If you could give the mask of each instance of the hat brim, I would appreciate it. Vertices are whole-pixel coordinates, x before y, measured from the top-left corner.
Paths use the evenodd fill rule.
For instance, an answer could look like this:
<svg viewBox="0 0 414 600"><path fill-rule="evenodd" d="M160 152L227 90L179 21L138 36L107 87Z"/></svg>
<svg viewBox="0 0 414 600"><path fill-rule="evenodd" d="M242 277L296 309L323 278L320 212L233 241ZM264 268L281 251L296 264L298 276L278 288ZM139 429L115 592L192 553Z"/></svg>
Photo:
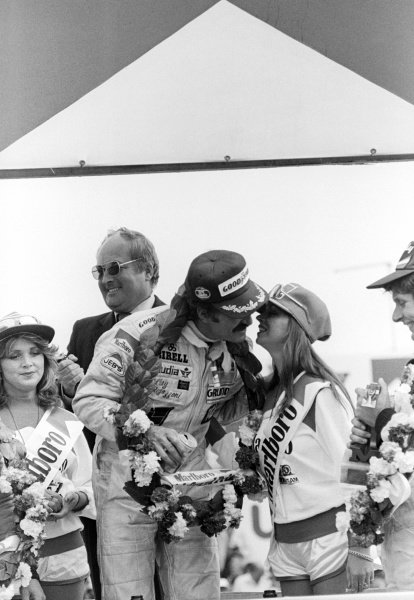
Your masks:
<svg viewBox="0 0 414 600"><path fill-rule="evenodd" d="M397 271L382 278L367 286L366 285L367 289L373 289L387 287L391 283L400 279L408 275L414 274L414 269L405 270L401 269Z"/></svg>
<svg viewBox="0 0 414 600"><path fill-rule="evenodd" d="M242 294L234 298L230 298L225 301L218 303L211 303L215 308L224 314L232 318L239 319L250 315L259 310L262 305L266 303L268 296L267 292L257 284L250 280Z"/></svg>
<svg viewBox="0 0 414 600"><path fill-rule="evenodd" d="M0 333L0 342L11 338L15 336L23 335L25 333L34 334L44 339L50 343L55 335L55 330L51 327L46 325L38 324L29 324L25 325L20 325L8 328L1 332Z"/></svg>

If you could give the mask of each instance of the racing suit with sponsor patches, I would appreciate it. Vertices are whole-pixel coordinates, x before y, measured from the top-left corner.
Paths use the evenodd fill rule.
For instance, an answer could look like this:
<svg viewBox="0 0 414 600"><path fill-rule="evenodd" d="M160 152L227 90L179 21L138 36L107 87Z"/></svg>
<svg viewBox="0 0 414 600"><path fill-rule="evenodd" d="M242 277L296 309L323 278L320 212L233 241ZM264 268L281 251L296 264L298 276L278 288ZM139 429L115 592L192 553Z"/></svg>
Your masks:
<svg viewBox="0 0 414 600"><path fill-rule="evenodd" d="M139 511L139 506L124 492L123 487L130 474L122 470L119 459L114 426L104 419L104 410L119 402L125 391L125 372L133 357L141 335L155 323L156 315L169 308L161 307L127 317L102 336L97 343L93 360L79 387L73 403L74 412L97 436L94 454L94 487L97 509L98 546L104 600L123 600L139 593L147 600L154 600L153 577L155 559L159 565L160 576L166 600L193 600L207 597L215 600L219 598L219 565L216 538L209 538L194 526L180 543L165 544L156 538L157 523ZM191 433L197 440L198 446L179 468L185 470L210 469L205 457L205 438L212 415L224 424L235 422L248 412L248 402L241 378L234 361L223 342L216 342L211 346L201 339L194 325L190 322L183 329L177 342L164 346L160 353L162 365L147 405L143 408L155 424ZM186 487L185 492L194 497L208 499L218 490L208 487ZM215 386L211 366L218 355L220 387Z"/></svg>

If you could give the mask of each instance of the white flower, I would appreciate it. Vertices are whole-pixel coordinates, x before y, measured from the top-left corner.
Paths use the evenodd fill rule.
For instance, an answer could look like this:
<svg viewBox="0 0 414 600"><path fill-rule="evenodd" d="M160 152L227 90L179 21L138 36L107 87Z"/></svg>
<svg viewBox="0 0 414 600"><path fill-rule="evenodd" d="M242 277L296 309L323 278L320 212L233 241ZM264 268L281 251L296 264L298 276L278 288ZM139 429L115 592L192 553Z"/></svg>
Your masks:
<svg viewBox="0 0 414 600"><path fill-rule="evenodd" d="M0 589L0 600L10 600L12 599L14 595L18 593L18 591L17 586L15 589L15 585L12 581L11 584L7 587L1 586Z"/></svg>
<svg viewBox="0 0 414 600"><path fill-rule="evenodd" d="M391 486L390 482L386 479L382 479L378 482L377 486L370 491L370 495L374 502L380 503L384 500L389 497Z"/></svg>
<svg viewBox="0 0 414 600"><path fill-rule="evenodd" d="M19 581L20 586L25 587L29 585L30 581L32 578L31 570L29 565L23 562L20 562L15 576L16 580Z"/></svg>
<svg viewBox="0 0 414 600"><path fill-rule="evenodd" d="M159 463L161 459L155 451L151 451L147 453L149 454L144 455L143 459L145 463L145 467L146 471L153 473L154 473L160 470L160 466Z"/></svg>
<svg viewBox="0 0 414 600"><path fill-rule="evenodd" d="M394 474L396 471L396 467L392 464L382 458L371 457L369 462L370 466L369 473L377 475L381 475L385 477L388 475Z"/></svg>
<svg viewBox="0 0 414 600"><path fill-rule="evenodd" d="M5 493L7 494L12 492L12 487L10 483L4 476L0 476L0 491L1 493Z"/></svg>
<svg viewBox="0 0 414 600"><path fill-rule="evenodd" d="M181 512L177 512L175 515L176 519L172 526L169 527L168 530L171 535L178 538L183 538L188 531L187 522L184 518Z"/></svg>
<svg viewBox="0 0 414 600"><path fill-rule="evenodd" d="M168 510L168 506L169 507L167 502L160 502L158 503L157 503L152 506L148 507L147 512L148 516L149 516L155 520L160 520L164 517L164 513Z"/></svg>
<svg viewBox="0 0 414 600"><path fill-rule="evenodd" d="M349 528L350 520L350 516L349 512L341 511L336 514L336 527L339 532L344 532L348 530Z"/></svg>
<svg viewBox="0 0 414 600"><path fill-rule="evenodd" d="M124 434L131 436L135 436L139 434L144 433L149 429L152 423L144 411L138 409L129 416L123 427Z"/></svg>
<svg viewBox="0 0 414 600"><path fill-rule="evenodd" d="M37 481L31 485L23 491L22 496L26 498L30 497L35 504L41 503L45 495L45 490L43 484Z"/></svg>
<svg viewBox="0 0 414 600"><path fill-rule="evenodd" d="M34 521L28 518L25 518L20 521L20 527L25 534L30 537L37 538L40 536L44 528L44 524Z"/></svg>
<svg viewBox="0 0 414 600"><path fill-rule="evenodd" d="M404 453L402 451L395 455L394 461L393 461L397 468L399 472L404 473L412 473L414 469L414 450L410 450Z"/></svg>
<svg viewBox="0 0 414 600"><path fill-rule="evenodd" d="M243 424L239 427L239 431L241 442L246 446L251 446L253 442L255 436L255 432L249 427L244 424Z"/></svg>
<svg viewBox="0 0 414 600"><path fill-rule="evenodd" d="M382 443L380 448L380 452L384 459L388 461L388 462L392 461L395 455L399 452L401 452L401 449L399 445L395 442L394 442L387 441Z"/></svg>

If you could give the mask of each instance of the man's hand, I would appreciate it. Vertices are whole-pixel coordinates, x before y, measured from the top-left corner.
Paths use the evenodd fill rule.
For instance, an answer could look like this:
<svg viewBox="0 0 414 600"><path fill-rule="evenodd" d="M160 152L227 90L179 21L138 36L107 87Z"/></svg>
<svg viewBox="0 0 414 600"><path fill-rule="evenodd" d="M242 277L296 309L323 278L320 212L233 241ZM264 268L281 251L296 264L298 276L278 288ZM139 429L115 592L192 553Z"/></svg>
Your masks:
<svg viewBox="0 0 414 600"><path fill-rule="evenodd" d="M173 472L179 467L188 451L187 447L181 441L178 436L178 432L173 429L161 426L152 425L147 433L147 437L153 442L156 452L160 457L166 470Z"/></svg>
<svg viewBox="0 0 414 600"><path fill-rule="evenodd" d="M356 416L359 421L371 427L375 426L375 422L378 415L383 409L392 407L392 403L388 391L388 387L383 378L379 378L378 382L381 386L381 390L377 398L375 407L363 406L363 400L368 397L366 389L358 388L355 391L357 395L357 399Z"/></svg>
<svg viewBox="0 0 414 600"><path fill-rule="evenodd" d="M353 426L351 432L350 439L352 444L365 445L371 437L371 433L368 431L366 431L366 425L355 417L351 421Z"/></svg>
<svg viewBox="0 0 414 600"><path fill-rule="evenodd" d="M68 357L64 358L58 362L57 377L58 382L62 385L64 393L72 398L75 394L77 384L81 381L84 375L84 371L77 363L77 357L69 353Z"/></svg>

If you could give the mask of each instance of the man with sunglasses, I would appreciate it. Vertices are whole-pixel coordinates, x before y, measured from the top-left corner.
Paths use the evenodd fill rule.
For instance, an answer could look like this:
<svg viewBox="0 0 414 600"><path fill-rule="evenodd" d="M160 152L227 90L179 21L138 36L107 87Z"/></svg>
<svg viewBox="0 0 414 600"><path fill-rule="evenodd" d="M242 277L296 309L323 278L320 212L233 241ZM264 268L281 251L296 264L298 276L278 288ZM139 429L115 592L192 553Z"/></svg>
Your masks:
<svg viewBox="0 0 414 600"><path fill-rule="evenodd" d="M161 367L154 379L146 402L143 408L152 422L151 439L164 468L170 472L179 468L184 471L210 469L205 456L206 437L212 417L225 424L237 422L251 408L256 408L261 398L256 376L261 369L260 363L250 352L246 337L247 328L252 322L251 315L267 300L265 291L250 279L245 259L235 252L217 250L202 254L192 261L185 282L171 303L176 313L174 320L164 328L154 348L161 360ZM74 411L81 420L98 434L95 451L94 486L97 511L98 547L105 600L116 600L140 594L147 600L154 599L153 580L154 566L156 560L164 593L169 600L220 599L218 541L203 534L198 526L191 527L179 544L163 542L157 535L157 522L141 512L138 505L123 489L129 475L121 464L116 439L116 427L105 418L108 410L116 409L125 391L125 375L144 334L158 321L168 319L166 308L158 307L141 314L130 315L99 339L90 368L79 386L73 404ZM196 437L197 447L189 455L180 438L180 431ZM193 498L208 499L213 492L208 486L185 491Z"/></svg>
<svg viewBox="0 0 414 600"><path fill-rule="evenodd" d="M159 277L159 261L153 244L141 233L122 227L115 231L110 231L103 241L97 252L97 263L92 269L92 275L96 279L103 298L110 311L96 316L86 317L75 322L68 346L68 356L59 362L58 377L62 388L64 401L70 404L78 385L88 368L93 356L96 342L103 333L111 329L114 324L129 314L165 304L153 293ZM84 534L96 600L100 600L101 596L99 570L97 561L96 528L95 521L84 519ZM95 442L95 433L85 428L85 435L92 452Z"/></svg>

